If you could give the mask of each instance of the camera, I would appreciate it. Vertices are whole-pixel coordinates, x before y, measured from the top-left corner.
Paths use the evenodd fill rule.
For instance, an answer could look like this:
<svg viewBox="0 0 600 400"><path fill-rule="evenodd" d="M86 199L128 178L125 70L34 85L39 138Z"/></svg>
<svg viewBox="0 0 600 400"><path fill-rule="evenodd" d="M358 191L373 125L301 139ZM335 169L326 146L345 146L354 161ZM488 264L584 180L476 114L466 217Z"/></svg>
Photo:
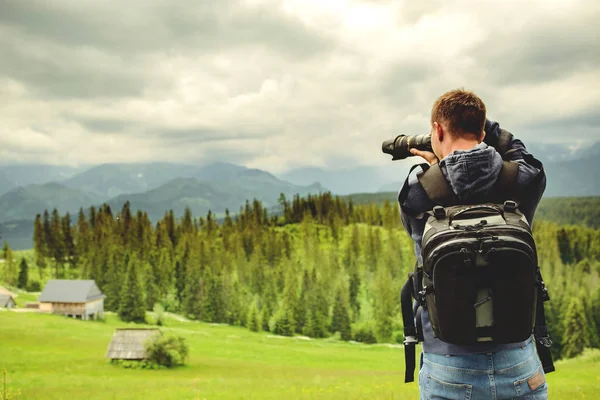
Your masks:
<svg viewBox="0 0 600 400"><path fill-rule="evenodd" d="M430 132L425 134L413 135L398 135L396 138L387 140L382 143L382 152L393 156L392 161L397 160L404 159L408 157L414 156L410 151L411 148L415 148L419 150L432 152L431 141L431 136Z"/></svg>

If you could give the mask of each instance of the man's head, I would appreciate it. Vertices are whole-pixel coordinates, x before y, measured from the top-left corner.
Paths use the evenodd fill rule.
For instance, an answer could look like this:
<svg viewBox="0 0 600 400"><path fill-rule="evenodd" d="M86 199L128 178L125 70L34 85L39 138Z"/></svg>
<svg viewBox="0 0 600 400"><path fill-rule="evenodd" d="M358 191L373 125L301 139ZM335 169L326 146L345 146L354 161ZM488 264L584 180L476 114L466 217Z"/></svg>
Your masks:
<svg viewBox="0 0 600 400"><path fill-rule="evenodd" d="M434 103L431 114L432 147L436 155L440 160L454 150L471 148L482 141L485 135L486 107L482 100L472 92L461 89L457 89L448 92L439 97Z"/></svg>

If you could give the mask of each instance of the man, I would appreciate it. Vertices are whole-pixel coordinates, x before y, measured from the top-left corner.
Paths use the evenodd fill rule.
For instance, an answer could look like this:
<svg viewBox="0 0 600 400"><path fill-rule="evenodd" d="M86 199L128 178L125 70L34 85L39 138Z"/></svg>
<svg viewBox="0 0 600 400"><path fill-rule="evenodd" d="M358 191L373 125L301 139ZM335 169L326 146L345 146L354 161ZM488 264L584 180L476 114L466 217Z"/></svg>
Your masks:
<svg viewBox="0 0 600 400"><path fill-rule="evenodd" d="M547 399L548 389L543 368L537 353L533 335L523 342L504 345L491 345L484 342L469 346L452 345L434 337L426 307L421 312L423 343L418 380L422 399ZM434 152L411 150L412 154L423 157L431 166L437 162L457 199L465 204L481 202L492 188L502 167L503 158L494 147L500 139L500 124L486 119L486 108L482 100L472 92L461 90L454 90L444 94L435 101L431 114L431 146ZM422 265L421 242L426 220L422 213L432 209L434 205L415 176L410 176L399 198L403 226L414 241L418 263ZM521 203L519 208L531 225L538 204L545 189L545 178L534 180L541 170L525 161L527 153L521 140L514 139L508 144L509 150L505 159L518 162L518 185L524 187L531 182L535 183L533 189Z"/></svg>

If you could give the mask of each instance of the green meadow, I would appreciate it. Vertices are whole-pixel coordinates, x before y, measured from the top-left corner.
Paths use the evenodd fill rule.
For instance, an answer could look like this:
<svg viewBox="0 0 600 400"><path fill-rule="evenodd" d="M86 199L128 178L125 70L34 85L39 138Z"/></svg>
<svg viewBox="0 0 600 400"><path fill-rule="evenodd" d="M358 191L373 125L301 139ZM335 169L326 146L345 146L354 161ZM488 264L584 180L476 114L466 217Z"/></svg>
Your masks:
<svg viewBox="0 0 600 400"><path fill-rule="evenodd" d="M190 355L185 366L169 370L133 370L111 365L104 355L115 328L129 326L108 313L105 321L80 321L54 315L4 311L0 315L0 371L7 371L7 390L20 392L16 399L31 400L164 399L418 399L417 383L404 384L404 355L401 347L389 345L370 345L324 339L274 336L267 333L255 333L243 328L224 325L182 321L169 317L162 331L184 336L190 347ZM548 375L551 399L598 398L600 385L600 351L594 349L577 358L556 362L557 372Z"/></svg>

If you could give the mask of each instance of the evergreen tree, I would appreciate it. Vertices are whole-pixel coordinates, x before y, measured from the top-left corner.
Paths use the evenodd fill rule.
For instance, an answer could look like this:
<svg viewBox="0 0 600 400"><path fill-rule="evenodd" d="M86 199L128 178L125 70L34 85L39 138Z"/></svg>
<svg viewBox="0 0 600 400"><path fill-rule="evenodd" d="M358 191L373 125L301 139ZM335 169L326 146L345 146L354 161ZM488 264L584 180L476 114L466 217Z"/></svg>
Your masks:
<svg viewBox="0 0 600 400"><path fill-rule="evenodd" d="M65 256L65 252L64 235L62 230L62 226L61 219L59 215L58 211L55 207L52 213L50 225L50 231L51 255L54 259L55 273L55 277L59 279L64 276L62 272L61 267L63 264Z"/></svg>
<svg viewBox="0 0 600 400"><path fill-rule="evenodd" d="M112 245L110 249L110 254L106 260L107 270L106 279L98 280L96 282L105 282L104 284L100 284L100 288L106 296L105 303L106 310L111 311L118 311L120 304L122 284L126 273L121 266L128 267L130 263L130 257L128 253L122 255L118 246Z"/></svg>
<svg viewBox="0 0 600 400"><path fill-rule="evenodd" d="M188 265L188 276L183 296L184 300L183 311L191 318L199 320L202 316L203 303L205 296L205 287L202 275L202 265L203 261L201 260L202 254L193 254Z"/></svg>
<svg viewBox="0 0 600 400"><path fill-rule="evenodd" d="M336 296L332 315L331 332L340 332L341 336L341 339L346 341L351 340L351 325L348 302L346 297L343 292L341 285L336 292Z"/></svg>
<svg viewBox="0 0 600 400"><path fill-rule="evenodd" d="M378 271L374 289L373 291L375 295L374 313L375 323L378 339L378 341L383 342L391 340L393 329L393 320L395 313L397 291L394 290L392 277L389 269L380 268Z"/></svg>
<svg viewBox="0 0 600 400"><path fill-rule="evenodd" d="M293 318L293 310L288 306L284 305L283 307L279 309L277 314L275 318L275 322L273 330L273 333L283 336L293 336L294 334L295 324Z"/></svg>
<svg viewBox="0 0 600 400"><path fill-rule="evenodd" d="M35 264L38 266L40 277L41 278L42 271L46 268L46 259L48 255L46 236L44 228L40 214L37 214L34 223L34 230L33 237L35 257Z"/></svg>
<svg viewBox="0 0 600 400"><path fill-rule="evenodd" d="M26 289L27 288L28 280L28 266L26 261L25 258L21 258L20 266L19 271L17 286L18 287L22 289Z"/></svg>
<svg viewBox="0 0 600 400"><path fill-rule="evenodd" d="M223 286L221 278L219 274L214 272L209 267L205 275L207 286L207 295L204 304L204 311L203 320L209 322L225 322L227 309L226 311Z"/></svg>
<svg viewBox="0 0 600 400"><path fill-rule="evenodd" d="M563 349L562 355L566 358L572 358L582 353L585 348L590 346L590 342L587 329L588 322L586 316L582 302L578 297L573 296L570 300L564 322L564 330L565 334L562 345Z"/></svg>
<svg viewBox="0 0 600 400"><path fill-rule="evenodd" d="M248 329L252 331L257 332L261 330L261 323L259 317L258 302L258 298L257 300L256 296L250 307L249 311L247 315L247 321L246 325Z"/></svg>
<svg viewBox="0 0 600 400"><path fill-rule="evenodd" d="M17 283L18 275L17 266L15 262L14 263L14 258L12 250L5 240L3 251L4 264L4 281L9 285L14 285Z"/></svg>
<svg viewBox="0 0 600 400"><path fill-rule="evenodd" d="M155 270L150 262L144 262L144 283L146 295L146 302L145 304L146 310L153 310L154 306L159 300L159 288L156 281Z"/></svg>
<svg viewBox="0 0 600 400"><path fill-rule="evenodd" d="M145 298L142 287L138 270L138 265L139 261L134 257L131 257L127 267L127 271L120 295L120 302L118 312L119 318L125 322L145 323Z"/></svg>
<svg viewBox="0 0 600 400"><path fill-rule="evenodd" d="M61 228L63 240L63 255L66 259L64 261L70 265L70 269L76 269L77 260L76 257L77 253L75 247L75 243L73 235L73 231L71 225L70 213L69 215L68 211L61 220Z"/></svg>
<svg viewBox="0 0 600 400"><path fill-rule="evenodd" d="M183 251L180 257L176 262L175 267L175 283L176 295L180 304L183 302L183 294L185 289L186 281L186 272L188 269L188 263L190 255L190 244L189 240L186 235L183 240Z"/></svg>
<svg viewBox="0 0 600 400"><path fill-rule="evenodd" d="M309 298L311 291L312 282L310 281L309 272L306 270L304 270L301 289L299 298L296 304L294 315L296 323L296 333L302 333L305 326L306 326L307 322L309 302Z"/></svg>

